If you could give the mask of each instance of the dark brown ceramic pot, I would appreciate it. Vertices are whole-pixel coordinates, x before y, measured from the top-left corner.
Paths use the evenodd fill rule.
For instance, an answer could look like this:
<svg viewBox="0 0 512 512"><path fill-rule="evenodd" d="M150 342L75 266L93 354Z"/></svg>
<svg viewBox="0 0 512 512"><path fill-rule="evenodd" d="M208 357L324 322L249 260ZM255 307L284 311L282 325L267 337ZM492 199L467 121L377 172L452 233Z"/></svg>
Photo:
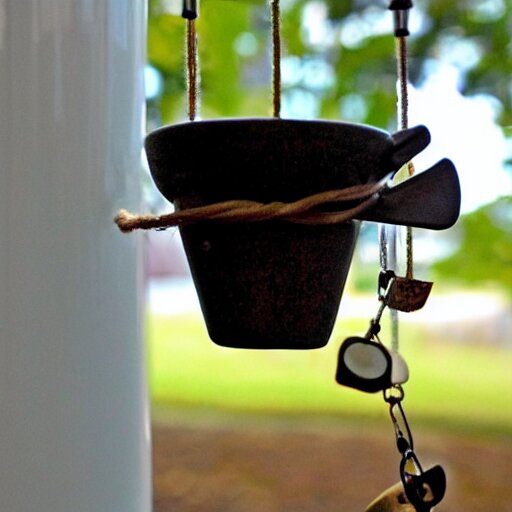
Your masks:
<svg viewBox="0 0 512 512"><path fill-rule="evenodd" d="M153 179L161 192L178 210L235 199L248 199L265 203L275 201L291 202L319 192L378 181L397 170L430 142L427 128L417 127L391 136L386 132L366 126L332 122L267 119L235 119L197 122L165 127L150 134L146 140L146 150ZM351 261L359 225L357 220L335 225L305 225L276 220L249 223L226 223L207 221L179 228L210 337L218 345L245 348L309 349L325 346L333 328ZM382 210L390 209L382 205L373 212L373 220L401 223L401 219L386 220Z"/></svg>

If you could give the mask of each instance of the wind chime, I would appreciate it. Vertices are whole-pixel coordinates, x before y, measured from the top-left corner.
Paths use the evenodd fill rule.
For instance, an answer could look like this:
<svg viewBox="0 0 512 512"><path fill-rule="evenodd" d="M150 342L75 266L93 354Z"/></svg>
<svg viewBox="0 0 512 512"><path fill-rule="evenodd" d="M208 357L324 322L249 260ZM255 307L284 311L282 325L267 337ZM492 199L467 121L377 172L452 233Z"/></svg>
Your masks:
<svg viewBox="0 0 512 512"><path fill-rule="evenodd" d="M407 56L408 16L413 3L409 0L391 0L389 8L393 13L397 51L399 94L399 131L391 134L370 126L330 121L285 120L281 118L280 37L279 0L271 0L273 55L273 118L197 121L198 101L198 56L196 22L198 12L196 0L184 0L187 45L188 122L161 128L147 135L145 146L151 173L158 190L176 207L173 213L161 215L133 215L122 209L115 220L122 232L179 226L209 336L217 344L230 347L266 349L310 349L324 346L332 333L361 221L378 222L381 270L378 279L378 310L364 336L347 338L340 347L336 377L337 383L369 393L381 392L387 402L401 459L399 471L401 480L368 507L367 512L410 510L426 512L439 503L445 494L446 478L440 465L424 471L414 449L413 437L402 404L404 396L403 385L409 378L408 366L399 352L397 311L412 312L424 306L433 283L413 279L413 227L440 230L453 226L460 211L460 187L456 169L447 158L416 175L411 160L431 142L426 126L408 127L408 65ZM396 226L407 227L407 269L404 278L396 274ZM386 309L390 310L391 348L380 340L381 319ZM406 174L398 183L397 174Z"/></svg>

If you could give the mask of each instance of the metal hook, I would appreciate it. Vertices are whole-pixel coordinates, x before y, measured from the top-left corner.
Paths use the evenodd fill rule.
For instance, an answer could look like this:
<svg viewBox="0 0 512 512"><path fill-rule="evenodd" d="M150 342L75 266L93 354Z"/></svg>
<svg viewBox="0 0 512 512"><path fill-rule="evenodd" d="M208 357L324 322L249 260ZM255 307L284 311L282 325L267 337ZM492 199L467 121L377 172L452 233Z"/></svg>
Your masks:
<svg viewBox="0 0 512 512"><path fill-rule="evenodd" d="M401 402L403 399L405 394L401 385L395 385L394 386L384 391L384 399L389 405L389 412L395 432L398 451L405 457L406 453L414 449L414 443L411 429ZM394 412L396 408L398 410L398 414Z"/></svg>
<svg viewBox="0 0 512 512"><path fill-rule="evenodd" d="M396 37L404 37L410 35L408 24L409 24L409 10L413 7L412 0L391 0L389 6L389 10L393 11L394 17L394 33Z"/></svg>
<svg viewBox="0 0 512 512"><path fill-rule="evenodd" d="M378 335L381 329L380 320L387 304L382 300L379 309L375 317L371 321L370 319L370 324L368 330L365 335L368 340L372 339L376 339L379 341Z"/></svg>
<svg viewBox="0 0 512 512"><path fill-rule="evenodd" d="M369 339L376 338L378 341L378 335L381 329L380 322L384 311L387 306L387 296L392 282L395 277L395 273L392 271L381 271L378 280L378 299L380 303L379 308L374 318L371 319L369 327L365 337Z"/></svg>
<svg viewBox="0 0 512 512"><path fill-rule="evenodd" d="M193 20L197 18L198 16L198 0L183 0L183 4L182 17L185 19L189 20Z"/></svg>
<svg viewBox="0 0 512 512"><path fill-rule="evenodd" d="M395 271L386 269L387 270L381 270L378 277L378 300L385 300L392 280L396 277Z"/></svg>
<svg viewBox="0 0 512 512"><path fill-rule="evenodd" d="M443 499L446 491L446 474L441 466L437 465L424 472L416 455L412 451L408 451L403 457L400 468L400 473L405 492L409 501L415 508L417 512L428 512ZM416 471L414 474L407 469L408 464L414 464Z"/></svg>

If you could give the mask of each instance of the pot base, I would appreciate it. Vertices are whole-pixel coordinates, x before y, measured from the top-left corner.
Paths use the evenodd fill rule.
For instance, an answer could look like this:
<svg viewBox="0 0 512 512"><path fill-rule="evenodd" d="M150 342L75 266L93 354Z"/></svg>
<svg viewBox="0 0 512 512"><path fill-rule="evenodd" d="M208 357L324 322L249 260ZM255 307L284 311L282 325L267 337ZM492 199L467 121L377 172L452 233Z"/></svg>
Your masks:
<svg viewBox="0 0 512 512"><path fill-rule="evenodd" d="M299 225L276 221L245 225L225 225L208 223L180 228L182 237L210 338L220 346L259 349L310 349L319 348L327 344L334 325L343 289L350 265L359 224L355 222L340 225L322 226Z"/></svg>

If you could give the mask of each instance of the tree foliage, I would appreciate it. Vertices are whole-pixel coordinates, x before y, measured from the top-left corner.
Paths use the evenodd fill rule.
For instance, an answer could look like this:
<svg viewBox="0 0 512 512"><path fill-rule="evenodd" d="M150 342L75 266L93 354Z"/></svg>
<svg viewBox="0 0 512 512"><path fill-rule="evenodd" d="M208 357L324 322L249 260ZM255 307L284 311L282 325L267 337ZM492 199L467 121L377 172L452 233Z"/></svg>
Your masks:
<svg viewBox="0 0 512 512"><path fill-rule="evenodd" d="M282 0L283 65L288 71L283 81L285 100L314 103L313 114L319 117L353 120L387 128L395 125L395 84L396 80L391 15L384 0ZM449 63L460 71L460 89L465 94L485 94L497 99L502 126L512 124L512 52L510 48L510 33L512 25L512 0L415 0L411 18L410 58L412 82L417 84L440 62ZM268 2L260 1L202 0L200 17L197 22L201 67L202 117L268 115L270 111L270 18ZM162 75L164 86L155 106L160 110L162 124L184 115L183 43L185 23L177 14L168 12L169 0L149 0L148 58L150 62ZM317 19L322 28L312 35L309 28Z"/></svg>
<svg viewBox="0 0 512 512"><path fill-rule="evenodd" d="M512 297L512 197L503 197L492 203L478 209L461 217L457 223L456 232L460 239L457 249L452 255L434 264L432 269L435 275L445 282L451 282L467 284L478 286L497 283Z"/></svg>

